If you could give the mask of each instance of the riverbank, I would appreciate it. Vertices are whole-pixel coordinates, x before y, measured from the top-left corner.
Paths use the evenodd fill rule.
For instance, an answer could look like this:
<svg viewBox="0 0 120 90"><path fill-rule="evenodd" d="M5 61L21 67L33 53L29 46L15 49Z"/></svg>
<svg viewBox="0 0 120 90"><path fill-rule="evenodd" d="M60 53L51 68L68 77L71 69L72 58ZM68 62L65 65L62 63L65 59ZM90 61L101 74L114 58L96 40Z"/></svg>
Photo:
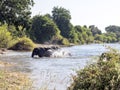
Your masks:
<svg viewBox="0 0 120 90"><path fill-rule="evenodd" d="M60 45L62 46L58 45L54 45L50 44L51 45L43 44L35 44L35 48L39 48L37 47L43 48L47 48L54 47L58 47L59 48L64 46ZM21 50L10 50L6 48L1 48L0 51L0 55L1 55L14 52L15 51L21 51ZM23 51L24 51L23 49L22 52ZM25 51L26 51L27 50L25 50Z"/></svg>
<svg viewBox="0 0 120 90"><path fill-rule="evenodd" d="M15 64L11 63L0 61L0 90L7 90L5 89L10 90L24 90L22 89L26 90L30 90L32 87L32 83L30 79L29 79L27 74L20 72L15 72L7 70L7 68L14 66L14 65Z"/></svg>
<svg viewBox="0 0 120 90"><path fill-rule="evenodd" d="M35 44L35 47L33 48L46 48L55 47L60 48L65 47L76 46L74 44L68 45L70 46L63 45L59 45L55 44L57 45L51 44ZM13 52L14 51L21 51L21 50L16 50L18 49L14 50L10 49L10 50L6 48L1 48L0 51L0 55ZM23 50L22 51L26 51L27 50Z"/></svg>
<svg viewBox="0 0 120 90"><path fill-rule="evenodd" d="M3 54L7 52L7 49L5 48L1 48L0 50L0 54Z"/></svg>

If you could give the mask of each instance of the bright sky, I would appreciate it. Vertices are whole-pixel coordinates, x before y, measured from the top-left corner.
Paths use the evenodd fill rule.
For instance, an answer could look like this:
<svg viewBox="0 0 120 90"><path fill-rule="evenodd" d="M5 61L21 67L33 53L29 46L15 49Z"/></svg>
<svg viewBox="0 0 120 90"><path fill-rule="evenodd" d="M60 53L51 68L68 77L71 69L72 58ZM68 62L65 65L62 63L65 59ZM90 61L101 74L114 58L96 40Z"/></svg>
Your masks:
<svg viewBox="0 0 120 90"><path fill-rule="evenodd" d="M86 26L92 25L96 25L97 27L103 31L104 31L104 28L110 25L116 25L120 26L120 0L34 0L35 4L33 8L32 6L32 16L39 14L44 14L48 13L51 14L51 10L52 11L54 6L59 6L60 8L60 6L70 11L72 17L71 22L74 25L88 25Z"/></svg>

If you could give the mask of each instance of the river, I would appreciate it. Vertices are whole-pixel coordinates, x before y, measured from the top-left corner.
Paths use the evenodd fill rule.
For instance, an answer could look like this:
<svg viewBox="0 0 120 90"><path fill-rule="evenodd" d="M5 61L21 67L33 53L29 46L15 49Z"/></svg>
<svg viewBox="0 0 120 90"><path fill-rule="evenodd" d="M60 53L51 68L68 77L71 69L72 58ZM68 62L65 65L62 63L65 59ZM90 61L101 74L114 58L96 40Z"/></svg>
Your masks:
<svg viewBox="0 0 120 90"><path fill-rule="evenodd" d="M14 63L18 66L16 66L9 68L10 70L14 71L18 71L26 73L30 74L29 75L29 76L33 81L34 90L45 90L43 89L52 90L66 90L69 85L71 81L71 76L74 75L75 75L76 70L83 68L90 63L94 62L96 57L102 55L100 54L108 50L103 46L105 45L110 46L112 47L120 50L120 45L118 44L91 44L87 45L81 45L69 47L65 47L61 48L63 50L71 53L72 56L53 58L54 57L48 58L49 57L39 58L31 58L31 52L12 52L2 55L0 55L0 60Z"/></svg>

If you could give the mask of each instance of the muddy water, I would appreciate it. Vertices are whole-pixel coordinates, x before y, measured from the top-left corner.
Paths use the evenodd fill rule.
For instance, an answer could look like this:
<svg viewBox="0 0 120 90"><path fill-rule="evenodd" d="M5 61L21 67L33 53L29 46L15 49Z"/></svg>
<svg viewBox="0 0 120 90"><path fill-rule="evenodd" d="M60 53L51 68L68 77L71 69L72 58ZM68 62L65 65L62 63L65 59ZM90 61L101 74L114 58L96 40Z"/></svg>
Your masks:
<svg viewBox="0 0 120 90"><path fill-rule="evenodd" d="M68 52L69 52L73 55L71 56L67 56L57 57L53 58L55 57L48 58L48 57L41 58L35 57L36 58L31 58L31 52L10 52L6 54L2 55L0 55L0 60L14 63L16 65L7 69L14 71L18 71L22 72L29 73L29 77L33 80L33 86L35 90L43 89L52 90L66 90L69 85L71 81L71 76L74 75L76 70L83 68L88 64L94 62L94 60L93 60L95 57L100 55L101 53L106 51L107 50L104 46L104 44L93 44L89 45L83 45L79 46L65 47L61 49ZM118 44L106 44L113 47L120 49L120 45Z"/></svg>

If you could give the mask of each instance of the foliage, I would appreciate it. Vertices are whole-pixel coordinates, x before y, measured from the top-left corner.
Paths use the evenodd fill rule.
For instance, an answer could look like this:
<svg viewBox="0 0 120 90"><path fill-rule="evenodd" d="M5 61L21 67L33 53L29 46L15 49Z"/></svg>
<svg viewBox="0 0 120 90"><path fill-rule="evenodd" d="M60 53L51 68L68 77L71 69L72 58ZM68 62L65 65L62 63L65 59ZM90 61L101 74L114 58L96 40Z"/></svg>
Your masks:
<svg viewBox="0 0 120 90"><path fill-rule="evenodd" d="M31 11L30 13L31 5L32 7L34 3L33 0L1 0L0 3L0 25L6 24L8 25L6 29L10 32L14 39L18 38L16 37L21 37L26 36L26 30L30 29L30 25L31 21L30 19L31 15L30 17Z"/></svg>
<svg viewBox="0 0 120 90"><path fill-rule="evenodd" d="M86 44L91 43L94 41L94 38L91 31L90 30L90 29L85 26L81 26L77 25L76 27L75 25L75 29L78 39L77 40L79 44L81 44L88 43Z"/></svg>
<svg viewBox="0 0 120 90"><path fill-rule="evenodd" d="M69 34L69 39L68 39L70 42L71 43L77 44L78 42L78 35L75 31L74 27L73 27Z"/></svg>
<svg viewBox="0 0 120 90"><path fill-rule="evenodd" d="M92 64L77 72L77 76L74 76L73 78L73 82L69 88L67 89L70 90L119 90L120 86L120 69L119 71L120 65L120 53L116 52L118 51L112 50L112 51L110 50L109 52L105 53L103 53L100 57L99 61L95 64Z"/></svg>
<svg viewBox="0 0 120 90"><path fill-rule="evenodd" d="M93 25L89 26L89 28L91 31L94 37L96 34L102 34L101 30L98 29L98 28Z"/></svg>
<svg viewBox="0 0 120 90"><path fill-rule="evenodd" d="M7 24L7 29L11 34L14 38L18 37L18 32L15 27L14 25L10 25L8 26Z"/></svg>
<svg viewBox="0 0 120 90"><path fill-rule="evenodd" d="M9 25L7 30L12 34L13 38L15 38L15 39L19 37L23 37L27 35L26 29L22 30L23 27L22 26L18 26L19 30L16 30L16 27L13 25Z"/></svg>
<svg viewBox="0 0 120 90"><path fill-rule="evenodd" d="M115 33L116 34L116 38L118 42L120 39L120 26L111 25L113 26L109 26L105 28L106 32L109 33Z"/></svg>
<svg viewBox="0 0 120 90"><path fill-rule="evenodd" d="M113 43L117 42L117 37L115 33L109 32L108 33L104 33L100 35L101 34L96 34L94 38L95 38L96 42L97 41L108 43Z"/></svg>
<svg viewBox="0 0 120 90"><path fill-rule="evenodd" d="M95 40L97 40L103 42L104 38L103 35L96 34L95 36Z"/></svg>
<svg viewBox="0 0 120 90"><path fill-rule="evenodd" d="M43 15L37 15L32 18L31 17L31 10L30 12L31 6L35 5L33 0L1 0L0 3L0 25L2 25L6 24L6 30L2 35L2 32L1 30L1 34L0 38L2 39L2 36L3 35L4 35L6 35L3 38L7 40L2 40L0 42L2 43L0 47L9 47L13 44L12 43L10 44L12 38L16 40L18 38L24 37L26 36L31 38L34 42L39 43L47 43L45 42L52 44L69 44L67 43L76 44L87 44L95 42L98 43L98 42L109 43L119 42L120 40L120 27L114 25L106 27L106 33L102 33L99 28L93 25L92 25L88 27L86 25L82 26L79 25L73 26L71 22L70 23L71 18L70 11L62 7L54 7L52 11L52 15L48 14L50 13ZM8 33L8 37L7 35ZM6 42L6 46L5 44Z"/></svg>
<svg viewBox="0 0 120 90"><path fill-rule="evenodd" d="M31 11L30 13L31 5L32 7L34 3L33 0L0 0L0 24L7 23L9 25L15 25L15 26L17 30L19 29L18 26L22 26L22 31L25 27L27 30L29 26L29 22Z"/></svg>
<svg viewBox="0 0 120 90"><path fill-rule="evenodd" d="M48 42L54 38L54 37L58 37L59 39L60 33L60 32L55 23L47 16L37 15L38 16L34 16L33 19L32 24L32 28L30 32L31 36L31 37L33 40L34 41L38 43L41 43Z"/></svg>
<svg viewBox="0 0 120 90"><path fill-rule="evenodd" d="M7 25L4 25L0 26L0 48L9 48L12 44L12 39L13 41L11 33L8 31L7 30Z"/></svg>
<svg viewBox="0 0 120 90"><path fill-rule="evenodd" d="M61 38L63 39L59 40L58 44L65 45L67 46L70 45L69 41L65 38Z"/></svg>
<svg viewBox="0 0 120 90"><path fill-rule="evenodd" d="M112 32L107 32L109 33L104 34L107 39L107 43L111 42L112 43L119 41L118 39L117 41L117 35L116 34Z"/></svg>
<svg viewBox="0 0 120 90"><path fill-rule="evenodd" d="M17 42L14 46L13 46L8 49L17 50L24 51L28 51L32 50L35 46L35 45L30 39L26 37L21 37L23 38L19 38Z"/></svg>
<svg viewBox="0 0 120 90"><path fill-rule="evenodd" d="M69 10L64 9L66 8L58 7L54 7L52 13L53 20L56 24L61 32L61 35L66 38L69 38L70 31L71 31L73 26L72 26L70 22L71 16Z"/></svg>

